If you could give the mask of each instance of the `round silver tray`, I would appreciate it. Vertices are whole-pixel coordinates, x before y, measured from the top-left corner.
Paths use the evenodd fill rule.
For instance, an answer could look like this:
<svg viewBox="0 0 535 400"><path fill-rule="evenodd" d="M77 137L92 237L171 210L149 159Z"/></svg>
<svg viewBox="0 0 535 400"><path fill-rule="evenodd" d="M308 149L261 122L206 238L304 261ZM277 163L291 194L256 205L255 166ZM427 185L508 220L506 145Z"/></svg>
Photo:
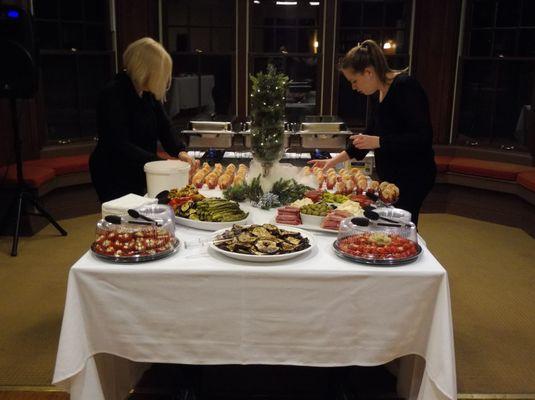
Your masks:
<svg viewBox="0 0 535 400"><path fill-rule="evenodd" d="M152 261L161 259L169 256L177 252L180 246L180 240L176 237L172 248L166 251L157 253L153 255L148 255L120 256L107 255L98 253L94 250L95 242L91 246L91 250L94 256L98 258L109 262L118 263L138 263Z"/></svg>
<svg viewBox="0 0 535 400"><path fill-rule="evenodd" d="M404 265L410 263L414 261L418 258L422 251L421 245L416 244L417 248L417 253L414 255L406 258L400 259L373 259L355 256L353 256L342 251L338 246L338 239L333 244L334 253L341 257L355 262L369 265L382 266L393 266Z"/></svg>

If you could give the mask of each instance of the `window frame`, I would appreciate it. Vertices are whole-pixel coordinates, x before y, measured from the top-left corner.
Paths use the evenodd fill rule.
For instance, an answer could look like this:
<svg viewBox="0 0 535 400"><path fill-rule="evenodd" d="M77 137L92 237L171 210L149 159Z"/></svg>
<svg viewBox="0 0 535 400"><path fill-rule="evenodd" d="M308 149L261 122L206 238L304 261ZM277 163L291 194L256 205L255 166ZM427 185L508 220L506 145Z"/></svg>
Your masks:
<svg viewBox="0 0 535 400"><path fill-rule="evenodd" d="M404 28L394 28L385 24L386 18L386 4L398 1L384 0L379 3L383 5L382 25L374 26L359 26L347 27L341 25L341 2L345 0L336 0L339 2L337 11L335 17L336 18L335 31L336 39L334 45L334 65L335 73L333 79L332 114L339 116L339 91L342 78L340 73L337 70L337 63L345 54L340 51L340 36L339 32L343 30L348 31L379 31L382 38L384 40L383 32L388 31L404 31L407 42L406 52L386 55L387 61L398 59L406 59L406 68L410 70L412 62L412 36L414 28L414 16L415 0L404 0L407 7L406 13L407 17L406 23ZM347 126L353 129L365 129L367 121L370 116L370 99L368 95L366 101L365 119L362 124L362 119L355 117L342 117ZM365 1L360 0L350 1L347 2L361 3L361 7L364 7ZM364 17L362 11L361 13L361 21ZM367 96L360 94L356 95L365 97ZM382 41L378 45L382 46Z"/></svg>
<svg viewBox="0 0 535 400"><path fill-rule="evenodd" d="M187 24L169 24L168 2L162 2L161 13L161 22L162 26L160 28L162 33L161 42L168 51L172 58L184 56L197 57L197 70L194 74L199 77L202 73L201 65L204 57L217 56L229 56L231 61L231 81L230 85L231 91L231 99L229 105L229 114L237 114L236 105L236 98L237 94L236 89L236 56L238 44L236 38L238 28L236 15L238 6L237 1L227 0L230 5L231 2L234 9L233 17L231 25L223 24L213 24L212 13L210 13L210 24L191 24L191 13L189 9L187 13ZM191 41L191 29L201 28L202 29L209 29L210 50L192 49L188 51L174 51L170 50L169 35L169 29L182 28L187 29ZM213 51L213 29L230 29L232 39L233 47L231 51Z"/></svg>
<svg viewBox="0 0 535 400"><path fill-rule="evenodd" d="M307 57L316 59L316 75L315 90L316 92L314 113L319 114L321 107L322 90L324 85L322 71L322 62L326 44L323 36L324 32L325 16L325 7L329 5L329 0L322 0L318 8L319 13L318 20L321 23L314 25L280 25L276 24L270 25L253 25L253 16L254 0L247 0L247 6L249 9L249 15L247 35L248 35L248 46L247 50L248 58L248 69L252 75L254 72L255 60L263 58L276 58ZM257 29L267 29L270 28L274 29L279 28L301 30L317 30L317 38L320 45L316 53L294 51L282 52L263 52L253 51L253 32ZM251 90L251 82L247 79L248 94ZM248 111L250 107L250 98L246 99ZM296 44L298 41L298 35L296 35ZM276 5L272 5L276 9Z"/></svg>
<svg viewBox="0 0 535 400"><path fill-rule="evenodd" d="M97 134L96 130L88 135L84 134L86 127L84 114L88 111L95 111L95 127L96 125L96 106L83 108L83 100L82 85L83 77L80 72L81 58L86 57L102 58L108 66L109 78L116 72L116 53L114 49L111 29L113 17L110 12L110 0L104 0L103 21L97 21L90 19L86 14L85 1L80 0L81 19L66 19L62 16L61 1L57 1L56 18L42 18L37 14L37 10L34 10L33 20L36 27L41 23L57 23L57 48L39 47L39 70L41 85L40 95L43 100L45 135L45 145L49 146L94 141ZM65 58L74 64L75 90L76 103L71 107L77 114L76 122L78 135L52 139L49 131L50 119L50 111L49 104L44 100L47 96L47 85L44 76L44 70L43 61L50 57ZM61 26L65 24L82 24L82 42L85 46L87 38L86 31L88 26L100 26L103 30L105 49L92 49L64 48L64 43ZM63 108L56 111L67 110Z"/></svg>
<svg viewBox="0 0 535 400"><path fill-rule="evenodd" d="M522 11L526 0L518 0L519 11L516 26L497 26L498 0L493 0L494 7L493 26L473 28L472 24L475 0L463 0L462 9L462 18L460 26L460 43L457 57L456 86L456 94L454 98L452 121L450 135L450 145L457 145L498 150L527 152L527 144L505 140L496 135L497 105L499 89L499 77L502 73L503 69L507 67L505 63L513 63L517 67L526 62L532 63L535 69L535 56L519 56L518 52L520 44L520 33L524 30L531 30L535 32L535 25L522 25ZM461 106L463 98L463 88L465 77L465 71L469 62L477 61L493 63L492 111L490 115L490 135L473 137L461 132ZM488 56L478 56L470 55L471 40L473 32L492 32L492 39ZM515 39L514 52L513 56L495 55L495 46L496 32L509 31L515 31ZM535 96L535 89L531 96Z"/></svg>

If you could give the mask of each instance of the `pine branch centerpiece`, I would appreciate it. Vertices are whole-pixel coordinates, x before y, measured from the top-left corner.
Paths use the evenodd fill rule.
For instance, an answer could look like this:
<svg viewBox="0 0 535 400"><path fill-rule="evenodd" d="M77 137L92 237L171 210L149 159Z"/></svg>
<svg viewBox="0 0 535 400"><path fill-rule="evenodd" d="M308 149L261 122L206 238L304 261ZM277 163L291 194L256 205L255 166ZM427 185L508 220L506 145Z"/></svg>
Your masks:
<svg viewBox="0 0 535 400"><path fill-rule="evenodd" d="M266 72L260 72L255 76L251 75L250 78L252 83L251 104L251 116L252 120L251 129L251 148L254 159L258 161L262 166L263 177L267 177L269 174L273 165L281 159L284 153L284 124L285 96L288 79L286 75L278 73L275 67L269 64Z"/></svg>

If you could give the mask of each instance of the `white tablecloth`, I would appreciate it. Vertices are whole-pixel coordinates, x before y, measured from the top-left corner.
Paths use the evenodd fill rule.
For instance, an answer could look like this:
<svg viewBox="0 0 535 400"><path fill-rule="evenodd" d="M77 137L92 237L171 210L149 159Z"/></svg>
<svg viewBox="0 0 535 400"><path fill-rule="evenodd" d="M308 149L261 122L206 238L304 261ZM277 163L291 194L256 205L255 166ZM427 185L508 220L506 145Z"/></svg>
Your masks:
<svg viewBox="0 0 535 400"><path fill-rule="evenodd" d="M179 113L181 109L189 109L199 107L199 92L198 87L199 81L198 76L185 76L183 77L173 77L171 87L168 93L169 109L169 115L172 117ZM209 110L213 110L214 106L212 95L212 90L215 83L213 75L201 75L201 106L207 106Z"/></svg>
<svg viewBox="0 0 535 400"><path fill-rule="evenodd" d="M332 250L333 235L316 235L317 247L307 255L286 263L254 265L232 260L198 246L191 246L164 260L138 265L114 265L97 260L88 252L70 270L64 316L53 382L69 389L72 400L120 398L140 374L142 365L126 361L200 364L275 364L316 366L379 365L409 354L421 355L426 361L417 399L456 399L456 382L450 298L447 274L426 247L417 262L401 267L374 267L355 264L337 257ZM198 237L207 237L210 233L179 227L176 233L189 244ZM273 214L255 209L251 218L258 223L268 222ZM94 359L97 353L107 353L108 362Z"/></svg>

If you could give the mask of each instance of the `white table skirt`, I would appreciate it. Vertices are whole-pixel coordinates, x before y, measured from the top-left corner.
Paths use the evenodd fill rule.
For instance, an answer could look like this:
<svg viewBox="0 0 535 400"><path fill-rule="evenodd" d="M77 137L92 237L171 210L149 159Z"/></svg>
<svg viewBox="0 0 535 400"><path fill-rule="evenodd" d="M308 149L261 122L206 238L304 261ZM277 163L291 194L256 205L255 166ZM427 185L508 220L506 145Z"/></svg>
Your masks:
<svg viewBox="0 0 535 400"><path fill-rule="evenodd" d="M405 266L380 268L355 264L336 257L331 248L335 235L316 235L317 247L306 255L285 263L253 265L233 260L199 247L184 249L168 259L137 265L115 265L103 262L86 253L72 268L69 275L67 297L53 383L70 390L72 399L118 399L125 395L124 389L139 377L145 365L132 363L125 368L126 361L197 364L273 364L315 366L379 365L409 354L420 355L426 362L417 399L456 399L456 380L450 300L447 274L426 247L417 262ZM178 226L177 234L187 242L210 234ZM256 223L267 222L273 214L256 209L251 216ZM95 361L98 353L123 357L121 359L107 356ZM114 363L124 365L114 369Z"/></svg>

